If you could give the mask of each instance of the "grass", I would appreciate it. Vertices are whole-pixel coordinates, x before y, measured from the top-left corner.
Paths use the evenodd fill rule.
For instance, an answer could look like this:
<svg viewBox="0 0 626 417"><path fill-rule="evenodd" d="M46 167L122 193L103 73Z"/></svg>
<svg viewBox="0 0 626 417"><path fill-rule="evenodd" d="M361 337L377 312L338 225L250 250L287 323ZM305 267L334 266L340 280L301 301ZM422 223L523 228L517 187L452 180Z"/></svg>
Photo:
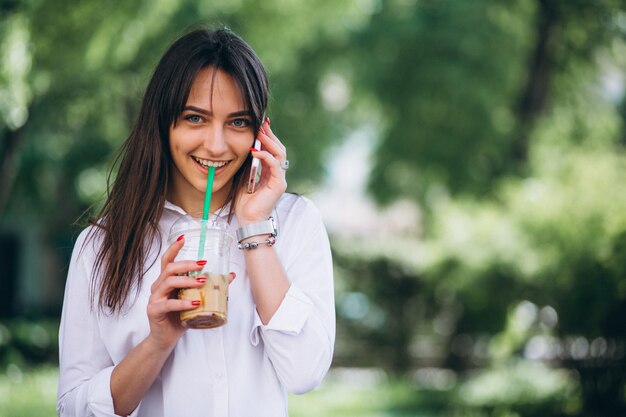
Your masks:
<svg viewBox="0 0 626 417"><path fill-rule="evenodd" d="M415 410L428 399L416 397L416 392L405 384L386 382L384 375L362 370L333 370L319 388L305 395L290 395L289 400L290 417L312 417L323 416L348 417L436 417L437 414ZM58 369L53 367L47 367L24 371L11 364L5 373L0 374L0 417L56 417L55 409Z"/></svg>
<svg viewBox="0 0 626 417"><path fill-rule="evenodd" d="M51 367L40 368L26 372L21 370L16 365L10 365L7 369L6 373L0 375L0 417L52 417L56 416L55 404L56 402L58 369Z"/></svg>
<svg viewBox="0 0 626 417"><path fill-rule="evenodd" d="M427 406L431 393L425 394L410 387L407 383L388 381L386 375L381 371L362 369L333 369L326 378L322 385L315 390L302 396L290 395L289 400L290 417L313 417L322 416L345 417L438 417L438 413L430 412Z"/></svg>
<svg viewBox="0 0 626 417"><path fill-rule="evenodd" d="M410 407L405 407L401 402L406 393L404 388L387 385L377 388L357 388L334 383L326 384L314 391L302 396L290 396L289 403L290 417L315 417L322 416L345 417L437 417L438 415L425 410L421 410Z"/></svg>

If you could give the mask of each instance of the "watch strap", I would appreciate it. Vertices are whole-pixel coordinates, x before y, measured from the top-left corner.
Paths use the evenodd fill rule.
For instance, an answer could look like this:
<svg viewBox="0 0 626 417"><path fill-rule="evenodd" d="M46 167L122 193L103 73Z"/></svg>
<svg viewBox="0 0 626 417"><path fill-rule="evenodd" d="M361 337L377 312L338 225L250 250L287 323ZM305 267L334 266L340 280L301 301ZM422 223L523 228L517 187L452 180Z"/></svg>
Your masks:
<svg viewBox="0 0 626 417"><path fill-rule="evenodd" d="M277 236L277 230L275 222L272 216L268 220L257 222L242 226L236 230L237 241L240 242L250 237L258 235L270 234L273 238Z"/></svg>

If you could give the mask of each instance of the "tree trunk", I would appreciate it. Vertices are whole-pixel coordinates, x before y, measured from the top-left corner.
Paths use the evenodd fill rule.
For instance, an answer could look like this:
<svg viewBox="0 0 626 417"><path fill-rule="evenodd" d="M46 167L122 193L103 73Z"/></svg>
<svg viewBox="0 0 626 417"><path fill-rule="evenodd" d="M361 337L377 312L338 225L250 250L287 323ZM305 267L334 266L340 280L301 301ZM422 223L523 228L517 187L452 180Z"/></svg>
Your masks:
<svg viewBox="0 0 626 417"><path fill-rule="evenodd" d="M557 6L555 0L538 0L538 8L536 24L536 41L527 71L528 76L526 84L521 93L517 108L517 127L514 134L513 143L513 158L521 166L527 161L528 153L528 141L537 116L544 110L550 91L551 77L554 65L555 30L559 22L559 16L557 12Z"/></svg>
<svg viewBox="0 0 626 417"><path fill-rule="evenodd" d="M16 178L18 166L17 161L21 145L25 138L26 124L15 130L5 130L2 142L3 146L0 150L0 213L4 210L7 204Z"/></svg>

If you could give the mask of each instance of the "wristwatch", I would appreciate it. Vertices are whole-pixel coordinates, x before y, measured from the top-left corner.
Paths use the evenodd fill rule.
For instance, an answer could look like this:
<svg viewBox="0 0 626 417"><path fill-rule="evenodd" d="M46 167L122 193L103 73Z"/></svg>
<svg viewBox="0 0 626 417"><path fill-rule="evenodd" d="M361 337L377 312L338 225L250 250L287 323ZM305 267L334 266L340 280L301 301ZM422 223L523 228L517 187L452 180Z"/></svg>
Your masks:
<svg viewBox="0 0 626 417"><path fill-rule="evenodd" d="M236 230L236 236L239 243L246 239L253 236L260 235L269 234L275 238L278 234L276 224L274 218L270 216L268 220L252 223L241 227Z"/></svg>

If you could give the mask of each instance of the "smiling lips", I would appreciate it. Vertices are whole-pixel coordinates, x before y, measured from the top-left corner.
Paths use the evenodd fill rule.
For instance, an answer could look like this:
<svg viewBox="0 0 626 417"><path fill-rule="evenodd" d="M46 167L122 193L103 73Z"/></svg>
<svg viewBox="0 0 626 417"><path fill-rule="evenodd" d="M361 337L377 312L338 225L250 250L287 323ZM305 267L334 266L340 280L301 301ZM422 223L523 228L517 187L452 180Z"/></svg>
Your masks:
<svg viewBox="0 0 626 417"><path fill-rule="evenodd" d="M218 169L225 166L231 162L229 161L214 161L202 159L192 156L192 159L204 168L214 167Z"/></svg>

